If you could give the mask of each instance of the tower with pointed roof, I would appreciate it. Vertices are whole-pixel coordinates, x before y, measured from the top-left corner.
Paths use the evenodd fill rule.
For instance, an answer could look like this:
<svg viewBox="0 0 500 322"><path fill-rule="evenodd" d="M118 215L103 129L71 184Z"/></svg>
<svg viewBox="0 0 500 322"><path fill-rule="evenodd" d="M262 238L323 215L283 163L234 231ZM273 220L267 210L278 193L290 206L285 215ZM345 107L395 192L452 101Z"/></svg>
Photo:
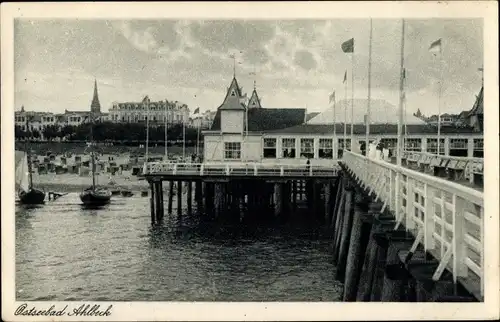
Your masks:
<svg viewBox="0 0 500 322"><path fill-rule="evenodd" d="M248 103L248 107L249 109L256 108L262 108L260 101L260 99L255 88L254 89Z"/></svg>
<svg viewBox="0 0 500 322"><path fill-rule="evenodd" d="M223 103L219 107L221 115L221 131L224 133L243 133L244 129L244 124L246 107L242 102L243 97L241 91L241 90L234 75L232 81L228 89L225 97Z"/></svg>
<svg viewBox="0 0 500 322"><path fill-rule="evenodd" d="M93 98L91 104L91 111L93 114L97 114L97 115L101 113L101 108L98 96L97 81L96 83L96 79L94 85L94 89Z"/></svg>

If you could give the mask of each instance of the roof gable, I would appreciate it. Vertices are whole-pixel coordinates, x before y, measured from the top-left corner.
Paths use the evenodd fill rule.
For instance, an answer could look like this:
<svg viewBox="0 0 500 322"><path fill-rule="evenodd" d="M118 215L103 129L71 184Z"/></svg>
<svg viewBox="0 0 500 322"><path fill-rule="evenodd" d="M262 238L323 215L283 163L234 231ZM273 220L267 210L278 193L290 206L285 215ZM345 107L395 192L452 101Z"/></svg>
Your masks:
<svg viewBox="0 0 500 322"><path fill-rule="evenodd" d="M241 90L235 77L233 77L233 79L227 91L226 95L222 104L219 108L219 109L228 110L245 110L245 106L241 103L242 93L241 95Z"/></svg>
<svg viewBox="0 0 500 322"><path fill-rule="evenodd" d="M252 93L251 97L248 103L248 108L252 109L253 108L262 108L260 100L257 93L255 89L254 89Z"/></svg>
<svg viewBox="0 0 500 322"><path fill-rule="evenodd" d="M472 108L469 113L469 116L480 114L484 114L483 109L483 87L481 87L481 89Z"/></svg>

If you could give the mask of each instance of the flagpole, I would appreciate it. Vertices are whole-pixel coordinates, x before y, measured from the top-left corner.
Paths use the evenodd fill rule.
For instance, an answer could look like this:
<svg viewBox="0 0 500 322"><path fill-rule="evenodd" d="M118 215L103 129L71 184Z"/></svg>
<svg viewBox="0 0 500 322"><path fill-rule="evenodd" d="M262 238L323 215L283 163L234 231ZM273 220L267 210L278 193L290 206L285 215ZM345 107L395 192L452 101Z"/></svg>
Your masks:
<svg viewBox="0 0 500 322"><path fill-rule="evenodd" d="M371 79L372 57L372 19L370 19L370 28L369 49L369 53L368 74L368 92L367 111L366 126L365 124L366 129L365 148L365 156L368 156L369 138L370 128L370 124L371 102Z"/></svg>
<svg viewBox="0 0 500 322"><path fill-rule="evenodd" d="M164 110L165 116L164 114L165 120L165 155L165 159L168 160L168 102L169 101L165 100L165 112Z"/></svg>
<svg viewBox="0 0 500 322"><path fill-rule="evenodd" d="M403 152L402 143L403 145L402 139L402 135L403 113L403 100L404 102L403 93L403 84L404 78L403 80L404 66L404 49L405 21L406 20L402 19L402 26L401 45L401 49L400 72L400 91L399 112L399 116L397 130L397 136L398 134L397 143L397 166L400 167L402 166L402 150Z"/></svg>
<svg viewBox="0 0 500 322"><path fill-rule="evenodd" d="M350 151L353 151L353 147L354 137L353 133L354 117L354 62L355 58L354 49L353 50L351 60L351 119L350 140Z"/></svg>
<svg viewBox="0 0 500 322"><path fill-rule="evenodd" d="M338 147L337 149L338 142L336 132L336 96L334 93L333 110L333 136L334 144L332 147L332 158L337 159L338 153ZM333 151L335 151L335 156L333 155Z"/></svg>
<svg viewBox="0 0 500 322"><path fill-rule="evenodd" d="M182 118L183 126L183 160L185 163L185 125L186 123L184 118Z"/></svg>
<svg viewBox="0 0 500 322"><path fill-rule="evenodd" d="M442 45L440 42L439 59L439 78L438 99L438 119L437 140L437 155L440 155L440 145L441 119L441 103L443 76L443 74L442 69L443 71L442 62Z"/></svg>
<svg viewBox="0 0 500 322"><path fill-rule="evenodd" d="M346 142L347 134L347 108L348 104L347 96L348 86L347 75L345 78L345 87L344 85L345 92L344 99L345 103L344 108L344 120L343 125L344 129L343 140L343 149L346 150L347 148ZM347 69L346 72L347 74Z"/></svg>
<svg viewBox="0 0 500 322"><path fill-rule="evenodd" d="M146 146L145 153L146 161L145 159L146 171L145 170L146 174L148 170L147 166L148 160L149 153L148 155L149 137L149 97L147 97L146 104Z"/></svg>

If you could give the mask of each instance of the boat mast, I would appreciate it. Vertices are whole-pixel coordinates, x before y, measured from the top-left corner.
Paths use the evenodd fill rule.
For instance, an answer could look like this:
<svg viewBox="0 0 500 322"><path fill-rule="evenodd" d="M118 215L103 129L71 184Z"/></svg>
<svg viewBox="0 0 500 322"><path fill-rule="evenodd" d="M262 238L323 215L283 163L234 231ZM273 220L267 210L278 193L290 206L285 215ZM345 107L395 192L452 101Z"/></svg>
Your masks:
<svg viewBox="0 0 500 322"><path fill-rule="evenodd" d="M25 147L27 159L28 169L28 180L29 178L28 185L28 191L32 189L33 186L32 169L31 155L30 146L28 143L29 137L25 142ZM26 131L28 134L29 128L29 116L26 116Z"/></svg>
<svg viewBox="0 0 500 322"><path fill-rule="evenodd" d="M95 162L93 146L94 142L93 141L93 130L94 116L92 111L90 117L91 118L90 133L91 154L92 176L92 187L94 190L96 186L95 169Z"/></svg>

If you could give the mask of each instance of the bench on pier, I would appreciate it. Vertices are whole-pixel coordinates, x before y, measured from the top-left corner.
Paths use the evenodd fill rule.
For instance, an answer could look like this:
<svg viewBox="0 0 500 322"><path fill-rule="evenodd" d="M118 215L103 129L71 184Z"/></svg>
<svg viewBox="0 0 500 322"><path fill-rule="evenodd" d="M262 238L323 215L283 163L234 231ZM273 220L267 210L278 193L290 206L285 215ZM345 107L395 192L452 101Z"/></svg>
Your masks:
<svg viewBox="0 0 500 322"><path fill-rule="evenodd" d="M440 177L444 178L447 177L447 164L449 163L449 159L441 159L438 157L437 157L431 162L431 166L433 167L433 172L434 176Z"/></svg>
<svg viewBox="0 0 500 322"><path fill-rule="evenodd" d="M447 165L448 171L448 179L453 180L460 180L464 179L465 170L467 166L468 162L469 161L463 160L457 160L453 159L449 161Z"/></svg>
<svg viewBox="0 0 500 322"><path fill-rule="evenodd" d="M483 169L484 165L482 164L477 164L473 166L472 171L473 183L476 185L484 186L483 185L484 180L483 175Z"/></svg>
<svg viewBox="0 0 500 322"><path fill-rule="evenodd" d="M408 167L414 169L418 167L419 161L421 158L422 157L418 154L409 154L406 160L406 163Z"/></svg>
<svg viewBox="0 0 500 322"><path fill-rule="evenodd" d="M431 163L432 157L429 155L423 155L420 160L419 163L419 167L420 171L424 172L428 172Z"/></svg>

